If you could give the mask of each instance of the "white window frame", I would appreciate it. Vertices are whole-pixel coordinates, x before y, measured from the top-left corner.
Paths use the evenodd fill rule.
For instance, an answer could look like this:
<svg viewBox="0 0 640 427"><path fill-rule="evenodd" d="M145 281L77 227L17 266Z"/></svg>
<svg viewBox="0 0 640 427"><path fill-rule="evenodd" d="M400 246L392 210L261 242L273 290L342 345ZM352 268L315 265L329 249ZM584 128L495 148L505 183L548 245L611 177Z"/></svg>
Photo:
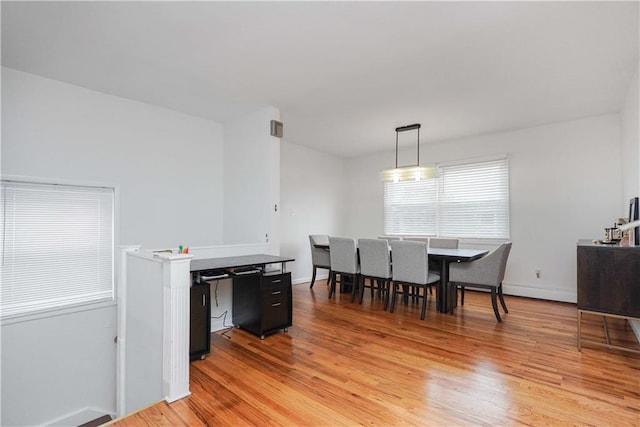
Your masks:
<svg viewBox="0 0 640 427"><path fill-rule="evenodd" d="M411 185L417 186L413 193L407 192L402 189L403 183L385 183L384 194L384 234L411 236L430 236L453 237L472 240L500 240L509 239L511 234L510 227L509 160L506 155L501 155L437 164L441 171L440 177L422 182L416 182ZM455 202L447 202L447 191L445 187L448 177L452 179L450 193L457 195L462 187L458 178L481 168L490 168L495 165L499 167L502 162L506 169L497 169L496 181L492 182L492 192L487 193L485 197L474 197L482 193L482 187L478 187L467 196L457 198L455 203L464 205L475 204L479 206L486 205L488 199L490 205L503 204L502 212L504 216L493 223L503 225L490 234L486 234L472 231L459 233L457 229L477 230L482 221L477 214L479 210L471 209L468 215L456 218L455 214L447 216L447 206ZM420 203L415 198L421 197L425 189L420 189L421 184L435 187L434 193L427 196L431 201L435 200L435 218L428 220L424 214L417 218L407 215L411 218L394 218L398 208L392 201L399 199L398 194L402 194L405 203L414 204ZM410 227L411 222L433 221L433 224L422 224L414 229ZM407 228L397 225L407 223ZM478 176L471 178L477 183ZM471 217L472 212L477 218ZM491 216L495 213L486 213ZM394 192L394 186L398 191ZM466 166L470 167L467 172Z"/></svg>
<svg viewBox="0 0 640 427"><path fill-rule="evenodd" d="M112 297L96 300L67 304L31 311L7 315L0 313L0 325L10 324L62 315L84 311L116 306L118 297L117 277L116 273L117 265L116 249L119 243L119 187L110 183L44 178L38 177L11 175L1 175L2 181L19 182L31 184L57 185L75 187L104 188L113 191L112 224L112 245L111 279ZM4 240L0 244L0 250L4 257ZM4 203L4 195L2 195L2 203ZM2 232L2 239L6 236ZM0 221L5 221L3 216Z"/></svg>

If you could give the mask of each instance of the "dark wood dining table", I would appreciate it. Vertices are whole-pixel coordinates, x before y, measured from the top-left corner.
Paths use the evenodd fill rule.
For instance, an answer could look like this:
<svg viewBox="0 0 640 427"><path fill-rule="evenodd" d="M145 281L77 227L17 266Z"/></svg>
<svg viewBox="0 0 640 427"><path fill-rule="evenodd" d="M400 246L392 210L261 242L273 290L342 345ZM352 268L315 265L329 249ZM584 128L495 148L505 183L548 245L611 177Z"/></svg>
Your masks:
<svg viewBox="0 0 640 427"><path fill-rule="evenodd" d="M437 301L437 308L439 312L451 313L457 304L457 298L456 285L449 284L449 267L452 262L470 262L478 259L488 254L488 250L468 249L456 249L434 248L428 248L428 256L430 260L434 260L438 262L440 266L440 280L438 284L436 297Z"/></svg>
<svg viewBox="0 0 640 427"><path fill-rule="evenodd" d="M449 283L449 267L452 262L470 262L479 259L486 255L490 251L475 249L456 249L434 248L428 248L428 258L438 263L440 267L439 273L440 279L437 286L436 299L437 311L445 313L451 313L457 305L456 291L455 286ZM315 247L329 250L329 245L316 244Z"/></svg>

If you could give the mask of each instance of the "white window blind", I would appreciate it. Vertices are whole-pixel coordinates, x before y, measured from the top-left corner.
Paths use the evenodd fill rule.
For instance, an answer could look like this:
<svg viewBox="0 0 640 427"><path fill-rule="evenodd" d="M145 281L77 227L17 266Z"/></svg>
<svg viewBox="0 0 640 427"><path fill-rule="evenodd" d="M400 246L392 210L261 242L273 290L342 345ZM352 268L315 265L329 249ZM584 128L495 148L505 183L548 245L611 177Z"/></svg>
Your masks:
<svg viewBox="0 0 640 427"><path fill-rule="evenodd" d="M90 302L114 300L113 240L114 192L112 188L101 188L2 181L2 283L0 287L0 316L5 318Z"/></svg>
<svg viewBox="0 0 640 427"><path fill-rule="evenodd" d="M384 233L388 235L429 235L436 234L437 189L435 180L426 180L422 181L390 182L385 183L384 200Z"/></svg>
<svg viewBox="0 0 640 427"><path fill-rule="evenodd" d="M414 182L385 183L384 200L384 234L419 235L433 235L464 238L509 238L509 191L508 158L501 158L494 160L461 164L440 166L440 176L436 179Z"/></svg>
<svg viewBox="0 0 640 427"><path fill-rule="evenodd" d="M509 210L508 163L506 158L497 160L478 163L442 167L442 172L439 180L438 227L440 236L453 237L486 238L509 238Z"/></svg>

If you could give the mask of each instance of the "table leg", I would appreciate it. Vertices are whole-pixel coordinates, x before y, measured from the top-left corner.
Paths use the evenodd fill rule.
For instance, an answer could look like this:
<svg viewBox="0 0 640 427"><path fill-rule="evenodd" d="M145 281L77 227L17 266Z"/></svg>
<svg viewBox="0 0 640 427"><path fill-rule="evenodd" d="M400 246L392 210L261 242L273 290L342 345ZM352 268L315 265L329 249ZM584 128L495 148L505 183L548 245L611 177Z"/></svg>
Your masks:
<svg viewBox="0 0 640 427"><path fill-rule="evenodd" d="M449 268L449 264L447 260L443 258L440 262L441 262L440 269L440 280L438 283L436 299L437 301L437 308L439 312L448 312L448 301L449 297L448 286L447 287Z"/></svg>

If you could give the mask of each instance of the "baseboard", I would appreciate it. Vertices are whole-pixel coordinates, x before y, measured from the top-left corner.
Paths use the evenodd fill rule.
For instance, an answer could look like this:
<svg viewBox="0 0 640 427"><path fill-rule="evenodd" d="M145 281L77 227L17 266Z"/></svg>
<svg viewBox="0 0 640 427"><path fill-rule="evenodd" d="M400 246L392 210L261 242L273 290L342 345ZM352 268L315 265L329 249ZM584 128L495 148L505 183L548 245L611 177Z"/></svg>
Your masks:
<svg viewBox="0 0 640 427"><path fill-rule="evenodd" d="M509 295L556 301L572 303L576 303L577 299L576 292L550 288L546 288L532 287L513 284L503 283L503 290L504 294Z"/></svg>
<svg viewBox="0 0 640 427"><path fill-rule="evenodd" d="M304 278L299 278L293 279L292 277L292 284L295 285L303 283L310 283L311 281L311 277L302 277ZM326 281L328 277L328 273L324 274L317 274L316 277L316 283L320 281Z"/></svg>
<svg viewBox="0 0 640 427"><path fill-rule="evenodd" d="M57 427L75 427L96 419L105 415L110 415L113 420L116 416L115 412L111 412L94 408L84 408L72 413L45 423L46 426Z"/></svg>

